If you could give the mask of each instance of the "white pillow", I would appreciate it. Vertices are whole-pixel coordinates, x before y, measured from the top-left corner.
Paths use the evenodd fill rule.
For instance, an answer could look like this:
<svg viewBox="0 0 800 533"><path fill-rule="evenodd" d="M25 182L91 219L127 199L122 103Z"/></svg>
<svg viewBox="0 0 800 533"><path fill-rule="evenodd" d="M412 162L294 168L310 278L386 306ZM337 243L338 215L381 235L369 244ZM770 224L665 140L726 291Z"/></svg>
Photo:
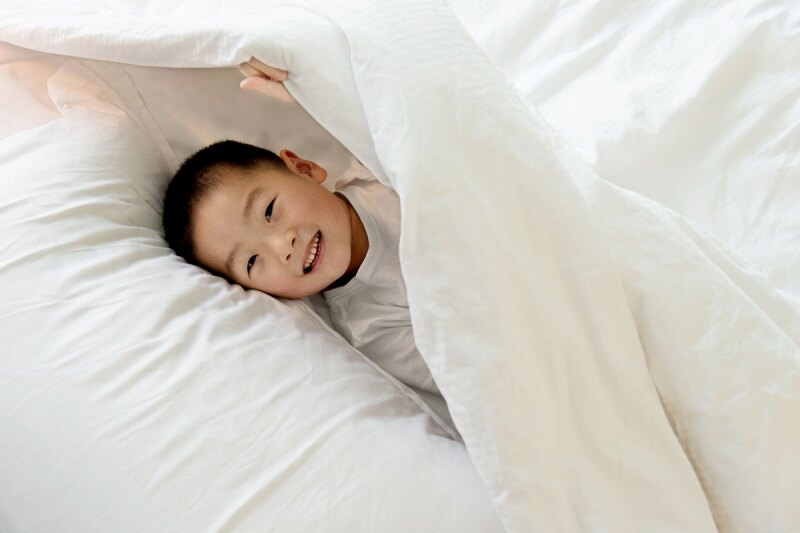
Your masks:
<svg viewBox="0 0 800 533"><path fill-rule="evenodd" d="M487 494L463 446L436 422L422 402L351 348L300 302L285 303L232 285L180 260L164 245L160 226L161 196L169 173L160 149L127 117L106 87L74 63L67 63L48 84L62 118L0 140L0 340L0 531L263 531L502 531Z"/></svg>

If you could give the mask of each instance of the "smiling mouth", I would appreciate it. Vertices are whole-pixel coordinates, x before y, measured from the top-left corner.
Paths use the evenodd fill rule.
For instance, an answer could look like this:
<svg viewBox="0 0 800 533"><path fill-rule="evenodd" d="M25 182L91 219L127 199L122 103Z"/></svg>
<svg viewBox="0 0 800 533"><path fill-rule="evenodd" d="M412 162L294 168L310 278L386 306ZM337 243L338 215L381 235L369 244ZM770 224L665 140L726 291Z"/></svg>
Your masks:
<svg viewBox="0 0 800 533"><path fill-rule="evenodd" d="M304 274L311 272L316 264L318 259L322 240L321 231L317 231L317 232L314 238L311 242L308 255L304 264L303 270Z"/></svg>

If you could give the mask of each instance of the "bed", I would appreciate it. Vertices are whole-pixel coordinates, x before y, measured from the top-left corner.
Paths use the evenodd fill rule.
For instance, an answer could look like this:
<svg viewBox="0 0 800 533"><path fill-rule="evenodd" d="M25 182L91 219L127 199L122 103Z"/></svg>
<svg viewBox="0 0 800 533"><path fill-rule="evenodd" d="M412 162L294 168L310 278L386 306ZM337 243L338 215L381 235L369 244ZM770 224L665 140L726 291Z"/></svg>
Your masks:
<svg viewBox="0 0 800 533"><path fill-rule="evenodd" d="M0 531L794 531L800 524L800 305L800 10L787 0L628 2L605 0L560 3L436 1L213 2L9 0L0 24L0 421ZM330 328L319 301L281 301L231 285L179 260L166 246L160 228L161 199L171 172L194 150L226 137L274 148L291 147L338 175L353 154L401 196L401 256L417 343L444 397L422 394L403 385L353 348ZM239 91L237 64L253 55L292 74L286 85L299 104L277 102Z"/></svg>

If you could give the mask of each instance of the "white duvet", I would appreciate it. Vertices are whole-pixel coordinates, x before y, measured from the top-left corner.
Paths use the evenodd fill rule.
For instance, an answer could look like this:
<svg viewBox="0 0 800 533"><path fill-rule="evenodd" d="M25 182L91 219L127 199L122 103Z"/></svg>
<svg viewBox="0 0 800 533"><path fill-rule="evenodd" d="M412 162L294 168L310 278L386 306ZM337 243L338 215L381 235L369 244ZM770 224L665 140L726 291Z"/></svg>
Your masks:
<svg viewBox="0 0 800 533"><path fill-rule="evenodd" d="M470 480L474 464L499 519L507 531L790 531L800 527L800 460L800 313L757 271L680 215L601 179L523 101L444 3L420 1L292 3L239 2L235 8L210 2L124 2L111 12L90 1L57 10L47 1L18 3L3 20L0 38L21 46L75 56L162 67L227 67L254 55L292 73L287 86L306 110L402 198L401 256L417 343L446 399L469 456L459 452L445 429L406 398L390 422L359 418L371 437L391 447L389 435L413 435L425 463L394 462L390 469L418 475L443 523L414 523L399 504L384 522L350 521L354 507L335 517L329 504L303 523L272 525L274 530L303 530L328 518L333 530L385 527L484 531L498 527L495 516L475 502L466 513L446 493L448 487L479 503L484 488ZM245 388L241 405L211 404L220 417L259 395L247 365L264 372L290 370L275 394L291 394L308 380L335 380L338 358L326 365L325 350L308 349L306 374L280 358L283 339L270 337L269 365L258 359L207 359L210 369L200 370L185 351L170 352L170 343L187 343L156 335L149 357L129 365L128 375L171 374L163 389L137 396L135 381L103 382L101 354L87 351L80 359L107 388L87 389L87 397L64 390L64 414L124 392L134 411L164 395L193 404L192 384L181 397L182 368L219 374L219 387L238 377ZM61 332L50 360L20 368L40 347L30 337L39 304L24 282L26 260L44 270L35 250L14 251L21 237L8 233L13 262L3 265L4 290L13 288L2 314L6 360L4 389L16 384L17 398L37 396L36 374L64 364L74 379L80 368L59 357L98 336L85 322L71 333ZM54 433L68 442L88 433L98 449L72 447L77 467L90 468L97 522L87 521L61 504L56 515L97 530L126 518L107 486L131 496L131 518L139 507L158 517L154 498L121 484L126 472L103 470L104 461L121 469L118 441L108 442L92 430L102 408L78 429L63 427ZM153 208L135 264L106 250L100 271L124 276L125 268L172 269L175 284L208 283L205 275L183 268L159 246L155 214L161 185L154 185L164 142L151 139L152 164L130 190ZM120 316L132 322L117 334L127 347L143 345L164 324L183 320L165 307L108 308L89 268L66 273L77 295L64 312L93 314L94 324ZM291 503L317 486L301 476L254 482L255 496L227 506L213 529L235 529L265 516L303 516ZM219 283L199 301L208 314L233 313L190 342L203 344L211 332L250 327L228 302L239 302L257 312L278 311L313 328L303 308L259 299ZM23 477L24 497L5 499L3 513L20 530L33 519L10 511L47 485L42 473L27 475L6 461L2 481ZM180 475L182 438L200 447L208 445L185 435L206 418L196 418L144 450L165 454ZM171 489L167 473L148 480L165 501L185 503L174 492L222 470L212 459ZM312 451L331 435L353 436L323 417L308 421ZM98 98L81 107L117 119L125 105ZM3 209L3 224L12 226L29 192L22 191ZM395 394L382 375L365 371L357 377L374 381L376 394ZM344 411L355 393L345 387L318 400L338 403ZM35 401L15 400L8 391L3 403L35 415ZM122 293L147 289L139 270L137 281L114 286ZM34 436L21 433L17 444L4 444L22 465L20 448ZM238 419L230 431L241 431L260 417L257 411ZM45 453L58 471L70 467L63 456ZM352 409L377 409L375 400L358 399ZM104 517L97 502L112 501L115 515ZM75 155L73 179L81 181L81 155ZM59 111L72 120L70 97L64 99ZM389 485L397 501L403 502L403 485ZM103 173L86 184L103 191ZM296 461L287 447L277 461ZM8 416L17 432L26 419ZM80 450L102 451L96 462ZM315 411L298 398L304 417ZM17 138L14 148L36 151ZM23 173L29 160L5 176ZM142 428L154 412L142 410ZM332 441L346 455L346 440ZM260 457L241 441L241 452ZM73 238L65 221L63 239ZM198 495L190 506L206 504Z"/></svg>

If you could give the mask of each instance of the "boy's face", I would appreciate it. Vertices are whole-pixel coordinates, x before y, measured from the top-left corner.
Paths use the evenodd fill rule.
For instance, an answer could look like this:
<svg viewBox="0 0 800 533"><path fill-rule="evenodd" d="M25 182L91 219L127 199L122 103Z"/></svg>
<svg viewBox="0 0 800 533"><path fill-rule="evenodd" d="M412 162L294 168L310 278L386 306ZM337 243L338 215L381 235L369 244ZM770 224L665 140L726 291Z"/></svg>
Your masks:
<svg viewBox="0 0 800 533"><path fill-rule="evenodd" d="M287 167L279 170L263 166L245 171L228 167L223 170L223 179L194 207L192 236L198 261L205 267L222 274L245 287L286 298L301 298L324 290L344 275L350 264L352 243L349 210L345 201L321 186L328 172L311 161L304 160L284 149L280 155Z"/></svg>

